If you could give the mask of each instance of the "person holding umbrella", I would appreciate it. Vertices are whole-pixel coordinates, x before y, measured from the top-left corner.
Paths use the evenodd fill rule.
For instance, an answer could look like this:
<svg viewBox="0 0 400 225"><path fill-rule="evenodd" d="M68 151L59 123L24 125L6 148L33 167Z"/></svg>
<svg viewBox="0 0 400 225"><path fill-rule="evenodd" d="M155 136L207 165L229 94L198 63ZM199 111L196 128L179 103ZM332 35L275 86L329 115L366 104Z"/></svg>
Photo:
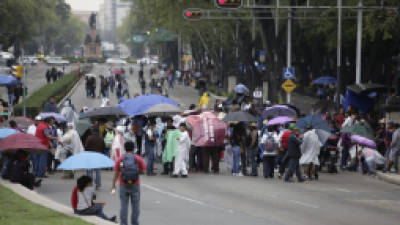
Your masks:
<svg viewBox="0 0 400 225"><path fill-rule="evenodd" d="M51 146L50 145L50 140L53 140L58 141L58 138L56 137L51 136L50 129L50 128L55 122L55 121L54 117L48 117L38 124L35 134L36 137L39 138L40 142L47 147ZM50 154L46 152L44 153L39 153L32 155L33 163L32 161L34 174L36 177L40 177L47 178L46 174L45 176L46 170L48 154Z"/></svg>
<svg viewBox="0 0 400 225"><path fill-rule="evenodd" d="M97 152L101 154L104 154L105 148L105 144L104 139L98 134L100 133L93 129L91 135L89 135L85 142L85 147L86 151L90 151ZM96 185L96 189L99 189L101 186L101 170L99 169L95 169L96 175L95 183ZM93 178L93 170L87 170L87 175L92 178Z"/></svg>

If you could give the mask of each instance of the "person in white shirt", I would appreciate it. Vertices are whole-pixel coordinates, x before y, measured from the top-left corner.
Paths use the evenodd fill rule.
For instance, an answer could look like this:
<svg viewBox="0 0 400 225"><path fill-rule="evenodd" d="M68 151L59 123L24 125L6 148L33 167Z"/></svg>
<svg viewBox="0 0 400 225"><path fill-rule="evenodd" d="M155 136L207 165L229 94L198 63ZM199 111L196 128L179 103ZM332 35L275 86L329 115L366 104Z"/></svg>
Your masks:
<svg viewBox="0 0 400 225"><path fill-rule="evenodd" d="M84 175L77 180L77 188L78 186L77 197L78 201L77 206L75 213L81 215L95 215L103 219L108 220L114 222L116 222L116 216L114 216L110 218L105 215L103 211L104 203L96 203L92 202L96 199L95 191L93 185L93 181L91 177Z"/></svg>

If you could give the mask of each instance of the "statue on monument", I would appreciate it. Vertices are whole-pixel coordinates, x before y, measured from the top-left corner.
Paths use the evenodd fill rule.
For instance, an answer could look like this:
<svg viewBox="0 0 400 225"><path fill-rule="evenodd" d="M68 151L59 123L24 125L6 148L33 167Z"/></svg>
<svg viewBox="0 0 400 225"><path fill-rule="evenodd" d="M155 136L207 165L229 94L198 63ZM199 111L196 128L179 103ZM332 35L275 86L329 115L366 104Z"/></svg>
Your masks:
<svg viewBox="0 0 400 225"><path fill-rule="evenodd" d="M89 19L89 23L90 27L95 29L96 27L96 13L93 12L93 14L92 12Z"/></svg>

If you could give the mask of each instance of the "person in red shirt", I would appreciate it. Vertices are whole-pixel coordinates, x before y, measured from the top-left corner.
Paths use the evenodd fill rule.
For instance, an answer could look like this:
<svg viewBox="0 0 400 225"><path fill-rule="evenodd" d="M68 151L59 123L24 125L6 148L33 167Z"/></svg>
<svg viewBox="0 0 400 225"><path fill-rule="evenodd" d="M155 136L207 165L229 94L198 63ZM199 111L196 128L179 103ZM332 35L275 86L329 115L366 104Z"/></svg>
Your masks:
<svg viewBox="0 0 400 225"><path fill-rule="evenodd" d="M115 162L114 171L114 175L112 183L112 188L111 192L114 193L115 191L115 183L119 178L120 186L120 199L121 203L120 212L120 216L121 224L127 225L128 208L129 198L131 201L132 208L131 223L133 225L138 225L138 222L140 210L140 177L138 177L136 181L132 184L128 184L123 181L121 177L121 170L124 168L121 168L121 163L126 155L130 154L133 155L134 147L134 142L126 142L124 145L126 152L126 154L122 156ZM146 169L146 165L143 159L138 155L134 155L140 174L144 174Z"/></svg>
<svg viewBox="0 0 400 225"><path fill-rule="evenodd" d="M344 112L343 108L340 108L340 110L338 114L336 115L335 120L337 127L339 127L339 129L342 125L345 119Z"/></svg>
<svg viewBox="0 0 400 225"><path fill-rule="evenodd" d="M53 117L47 117L41 122L37 125L35 136L40 139L40 142L44 145L48 147L50 146L50 140L54 140L58 141L57 137L52 137L50 133L50 127L54 124L55 120ZM47 165L48 152L43 153L33 154L32 157L33 171L34 175L38 177L47 178L46 174L45 176L46 171L46 167L51 165Z"/></svg>

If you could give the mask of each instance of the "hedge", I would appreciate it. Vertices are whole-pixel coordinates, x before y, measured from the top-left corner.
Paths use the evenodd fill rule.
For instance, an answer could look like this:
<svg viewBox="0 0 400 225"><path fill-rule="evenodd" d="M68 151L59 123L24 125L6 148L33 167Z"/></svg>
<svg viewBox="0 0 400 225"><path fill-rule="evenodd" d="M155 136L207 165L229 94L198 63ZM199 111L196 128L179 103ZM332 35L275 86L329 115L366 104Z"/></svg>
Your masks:
<svg viewBox="0 0 400 225"><path fill-rule="evenodd" d="M35 92L29 97L26 100L26 116L32 118L33 118L41 112L44 104L45 104L49 97L53 96L57 102L63 99L74 86L80 79L80 77L76 70L71 73L63 76L55 82L44 86ZM23 103L20 103L14 106L14 116L23 116ZM84 70L86 74L89 70L90 72L91 67L86 66Z"/></svg>

